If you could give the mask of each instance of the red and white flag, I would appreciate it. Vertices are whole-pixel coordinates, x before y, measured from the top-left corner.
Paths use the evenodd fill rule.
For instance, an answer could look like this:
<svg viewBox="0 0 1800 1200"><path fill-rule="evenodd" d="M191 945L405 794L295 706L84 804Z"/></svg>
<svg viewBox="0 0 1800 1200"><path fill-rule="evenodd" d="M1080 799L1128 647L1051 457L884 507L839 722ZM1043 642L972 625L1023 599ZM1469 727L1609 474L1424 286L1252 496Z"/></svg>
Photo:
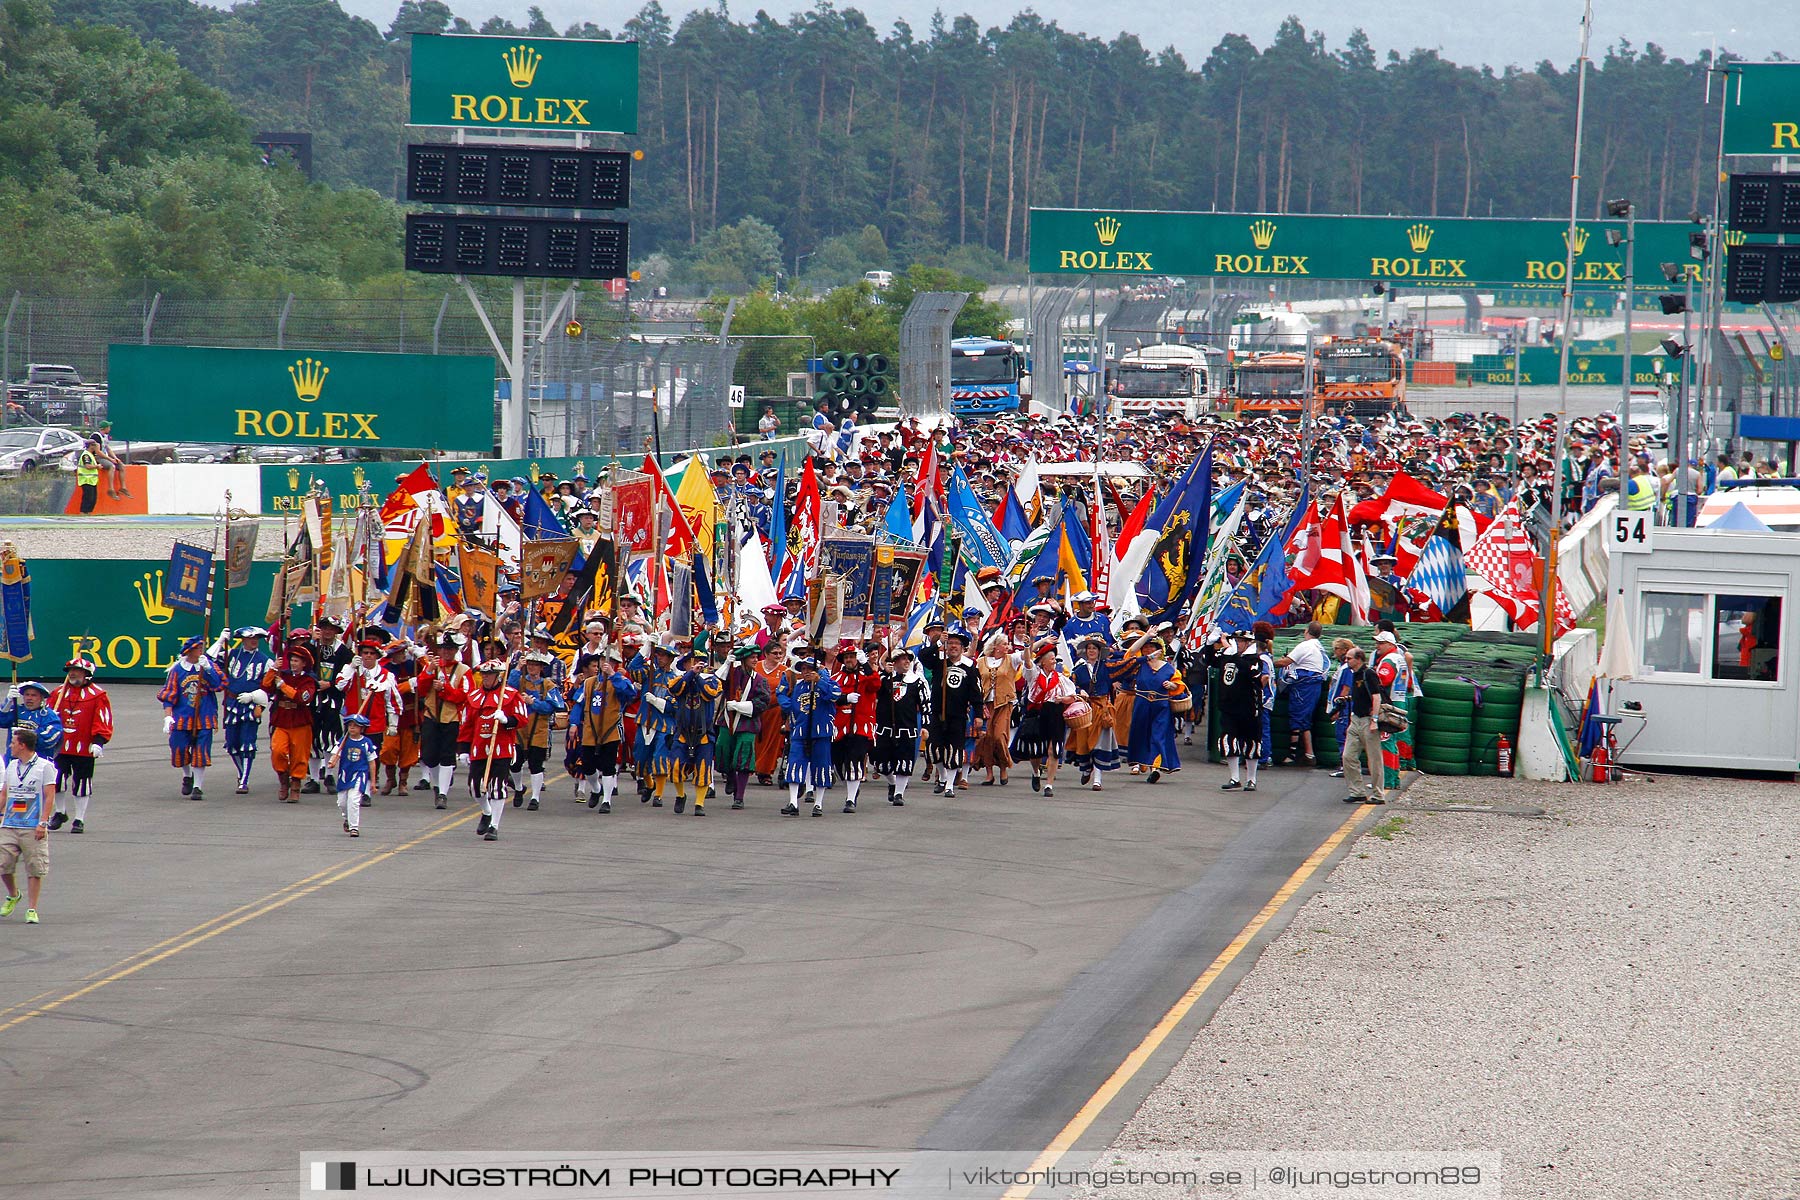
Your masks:
<svg viewBox="0 0 1800 1200"><path fill-rule="evenodd" d="M1438 517L1448 505L1448 499L1402 471L1396 471L1382 496L1360 502L1350 511L1349 519L1356 524L1389 523L1409 516Z"/></svg>
<svg viewBox="0 0 1800 1200"><path fill-rule="evenodd" d="M1371 600L1367 577L1359 554L1350 537L1348 518L1341 494L1322 518L1316 512L1310 514L1303 525L1306 535L1305 544L1289 571L1296 589L1315 589L1337 597L1348 605L1353 624L1367 625Z"/></svg>
<svg viewBox="0 0 1800 1200"><path fill-rule="evenodd" d="M679 558L686 554L694 545L697 539L662 471L652 455L645 455L642 471L651 477L657 505L672 514L673 519L667 542L663 549L664 555Z"/></svg>

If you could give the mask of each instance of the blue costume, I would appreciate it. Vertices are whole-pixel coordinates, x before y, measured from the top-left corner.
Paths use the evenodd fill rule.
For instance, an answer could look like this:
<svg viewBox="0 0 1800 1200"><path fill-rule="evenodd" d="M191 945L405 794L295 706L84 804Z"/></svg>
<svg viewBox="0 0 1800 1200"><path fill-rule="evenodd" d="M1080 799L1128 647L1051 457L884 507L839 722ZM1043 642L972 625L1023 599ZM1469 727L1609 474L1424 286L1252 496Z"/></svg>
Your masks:
<svg viewBox="0 0 1800 1200"><path fill-rule="evenodd" d="M238 791L247 791L252 767L256 755L260 722L256 706L242 699L245 694L260 690L264 676L274 665L273 656L264 648L249 650L240 645L230 653L225 664L225 701L223 707L223 724L227 753L238 769Z"/></svg>
<svg viewBox="0 0 1800 1200"><path fill-rule="evenodd" d="M1167 771L1179 770L1181 766L1174 739L1174 726L1169 694L1163 689L1177 674L1174 664L1166 660L1158 667L1153 667L1145 656L1131 656L1112 667L1113 676L1135 695L1128 751L1130 763Z"/></svg>
<svg viewBox="0 0 1800 1200"><path fill-rule="evenodd" d="M54 764L60 749L63 732L62 717L45 701L49 691L41 684L33 682L19 686L40 690L39 707L29 708L21 700L7 699L0 706L0 729L10 730L17 727L32 727L37 733L36 754ZM10 762L12 758L10 731L3 738L5 744L0 753L0 762Z"/></svg>
<svg viewBox="0 0 1800 1200"><path fill-rule="evenodd" d="M184 768L184 774L190 775L195 768L203 769L209 765L213 732L219 720L219 694L225 690L225 676L210 659L204 657L192 664L180 657L170 666L166 681L158 696L172 722L169 737L172 766Z"/></svg>
<svg viewBox="0 0 1800 1200"><path fill-rule="evenodd" d="M648 666L640 672L634 659L634 678L640 678L643 701L640 708L634 754L641 792L654 786L657 791L656 805L661 806L661 786L673 773L675 766L676 741L675 704L670 695L670 688L676 677L671 669ZM651 701L651 697L660 698L666 706L661 712Z"/></svg>
<svg viewBox="0 0 1800 1200"><path fill-rule="evenodd" d="M1259 655L1265 681L1263 689L1261 724L1261 752L1260 765L1269 766L1272 762L1273 745L1271 735L1271 722L1276 690L1276 671L1272 654L1262 650Z"/></svg>
<svg viewBox="0 0 1800 1200"><path fill-rule="evenodd" d="M1109 618L1096 612L1087 617L1072 614L1064 622L1060 636L1069 646L1077 661L1079 661L1079 644L1088 637L1099 637L1110 647L1116 644Z"/></svg>
<svg viewBox="0 0 1800 1200"><path fill-rule="evenodd" d="M1072 672L1072 679L1078 692L1086 693L1096 711L1095 720L1100 724L1092 752L1087 754L1071 754L1071 760L1082 770L1114 771L1121 765L1121 756L1111 718L1113 698L1118 688L1108 663L1104 661L1097 665L1083 660L1077 662ZM1071 744L1078 740L1072 736Z"/></svg>
<svg viewBox="0 0 1800 1200"><path fill-rule="evenodd" d="M779 706L791 717L787 763L789 781L817 790L827 790L831 784L831 749L834 732L835 705L843 692L828 674L821 673L816 682L808 683L795 676L784 685L778 697Z"/></svg>

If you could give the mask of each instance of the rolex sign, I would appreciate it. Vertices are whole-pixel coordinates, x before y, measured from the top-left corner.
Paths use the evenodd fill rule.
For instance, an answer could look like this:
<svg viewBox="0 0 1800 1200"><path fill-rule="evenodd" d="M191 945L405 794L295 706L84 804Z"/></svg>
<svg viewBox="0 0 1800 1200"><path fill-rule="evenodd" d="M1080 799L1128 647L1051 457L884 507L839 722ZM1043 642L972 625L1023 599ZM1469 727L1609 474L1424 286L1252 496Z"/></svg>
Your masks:
<svg viewBox="0 0 1800 1200"><path fill-rule="evenodd" d="M495 365L488 356L395 354L317 350L277 350L117 344L109 347L109 412L115 438L235 444L272 444L417 451L488 451L493 443Z"/></svg>
<svg viewBox="0 0 1800 1200"><path fill-rule="evenodd" d="M638 48L636 43L576 39L414 34L411 39L410 124L417 126L507 128L586 133L595 132L633 133L637 132Z"/></svg>

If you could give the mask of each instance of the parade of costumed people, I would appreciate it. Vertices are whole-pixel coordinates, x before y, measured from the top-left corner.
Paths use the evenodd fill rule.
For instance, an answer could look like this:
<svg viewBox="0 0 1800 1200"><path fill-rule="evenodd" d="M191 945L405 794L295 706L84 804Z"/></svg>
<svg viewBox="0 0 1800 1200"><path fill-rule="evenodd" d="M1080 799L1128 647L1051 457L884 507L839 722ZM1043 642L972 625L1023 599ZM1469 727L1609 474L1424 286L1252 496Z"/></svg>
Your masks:
<svg viewBox="0 0 1800 1200"><path fill-rule="evenodd" d="M946 801L1017 782L1054 801L1058 785L1099 792L1109 779L1151 786L1198 764L1223 766L1220 788L1255 790L1260 770L1291 767L1341 773L1356 692L1347 653L1360 646L1385 720L1379 765L1365 753L1346 791L1381 801L1409 771L1493 774L1496 743L1515 731L1539 603L1527 587L1558 480L1564 525L1616 486L1617 426L1608 415L1573 421L1560 468L1552 464L1554 421L1512 425L1498 415L1286 421L1225 415L924 422L914 419L821 440L801 455L729 450L569 479L491 480L462 467L440 480L427 464L400 475L383 503L330 518L328 495L307 496L267 603L267 622L186 639L163 681L165 731L183 795L204 801L215 736L222 736L238 795L333 796L340 812L417 794L443 809L461 794L481 801L483 839L497 838L502 808L536 809L565 790L597 815L612 815L624 775L646 810L701 816L722 791L731 811L856 815L869 782L901 806L915 777ZM0 707L0 723L63 711L78 736L57 754L66 792L54 820L84 823L111 716L93 663L72 660L60 688L19 683ZM1432 680L1432 662L1482 671L1483 728L1460 731L1462 677Z"/></svg>
<svg viewBox="0 0 1800 1200"><path fill-rule="evenodd" d="M274 772L278 799L345 791L336 775L350 715L375 752L357 805L418 790L447 806L460 769L464 787L533 811L546 799L549 764L562 765L577 797L610 814L620 774L630 774L646 806L702 815L723 782L734 811L754 807L752 784L788 792L786 811L823 813L827 793L852 815L871 776L898 800L915 773L948 798L975 784L1009 786L1019 774L1052 799L1060 766L1095 791L1109 774L1152 784L1183 768L1181 748L1196 743L1243 788L1275 763L1339 769L1349 696L1340 641L1382 627L1393 639L1363 647L1393 709L1417 710L1429 666L1480 599L1531 630L1537 599L1478 573L1482 553L1529 558L1560 481L1564 524L1616 485L1616 427L1606 415L1574 421L1560 467L1552 467L1552 420L1512 427L1501 417L1322 419L1313 425L1220 416L991 421L974 429L910 421L829 441L797 465L742 451L572 480L488 480L461 468L441 485L426 466L400 477L381 511L340 518L330 566L304 535L293 540L266 628L252 624L184 642L162 690L167 737L183 795L203 800L215 735L222 735L239 795L253 794L259 760ZM1491 747L1459 744L1427 722L1386 734L1385 772L1493 767ZM88 734L61 761L71 806L85 810L100 753L98 683L74 664L59 700ZM502 794L493 747L469 741L466 707L489 661L500 662L499 691L524 706L517 731L493 720L508 749ZM1477 638L1498 663L1502 724L1529 655ZM519 568L525 543L567 543L550 573ZM1146 463L1151 472L1045 475L1046 465ZM683 519L660 553L632 553L663 513ZM44 706L29 680L0 709L0 720Z"/></svg>

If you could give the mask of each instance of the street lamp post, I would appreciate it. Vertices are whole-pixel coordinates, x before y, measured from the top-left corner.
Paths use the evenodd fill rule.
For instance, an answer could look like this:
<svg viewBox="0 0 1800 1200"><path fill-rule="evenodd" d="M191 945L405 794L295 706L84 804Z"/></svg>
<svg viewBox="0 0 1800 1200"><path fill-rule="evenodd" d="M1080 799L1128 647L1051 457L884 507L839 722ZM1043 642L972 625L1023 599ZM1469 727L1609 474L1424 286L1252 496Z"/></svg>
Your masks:
<svg viewBox="0 0 1800 1200"><path fill-rule="evenodd" d="M1629 199L1621 199L1608 202L1609 216L1625 218L1626 228L1623 237L1625 252L1625 305L1622 356L1622 371L1623 375L1618 458L1616 468L1620 507L1624 505L1628 488L1629 428L1633 379L1632 358L1632 332L1635 301L1635 285L1633 269L1633 255L1635 243L1635 206ZM1609 231L1609 241L1617 237L1617 231Z"/></svg>

